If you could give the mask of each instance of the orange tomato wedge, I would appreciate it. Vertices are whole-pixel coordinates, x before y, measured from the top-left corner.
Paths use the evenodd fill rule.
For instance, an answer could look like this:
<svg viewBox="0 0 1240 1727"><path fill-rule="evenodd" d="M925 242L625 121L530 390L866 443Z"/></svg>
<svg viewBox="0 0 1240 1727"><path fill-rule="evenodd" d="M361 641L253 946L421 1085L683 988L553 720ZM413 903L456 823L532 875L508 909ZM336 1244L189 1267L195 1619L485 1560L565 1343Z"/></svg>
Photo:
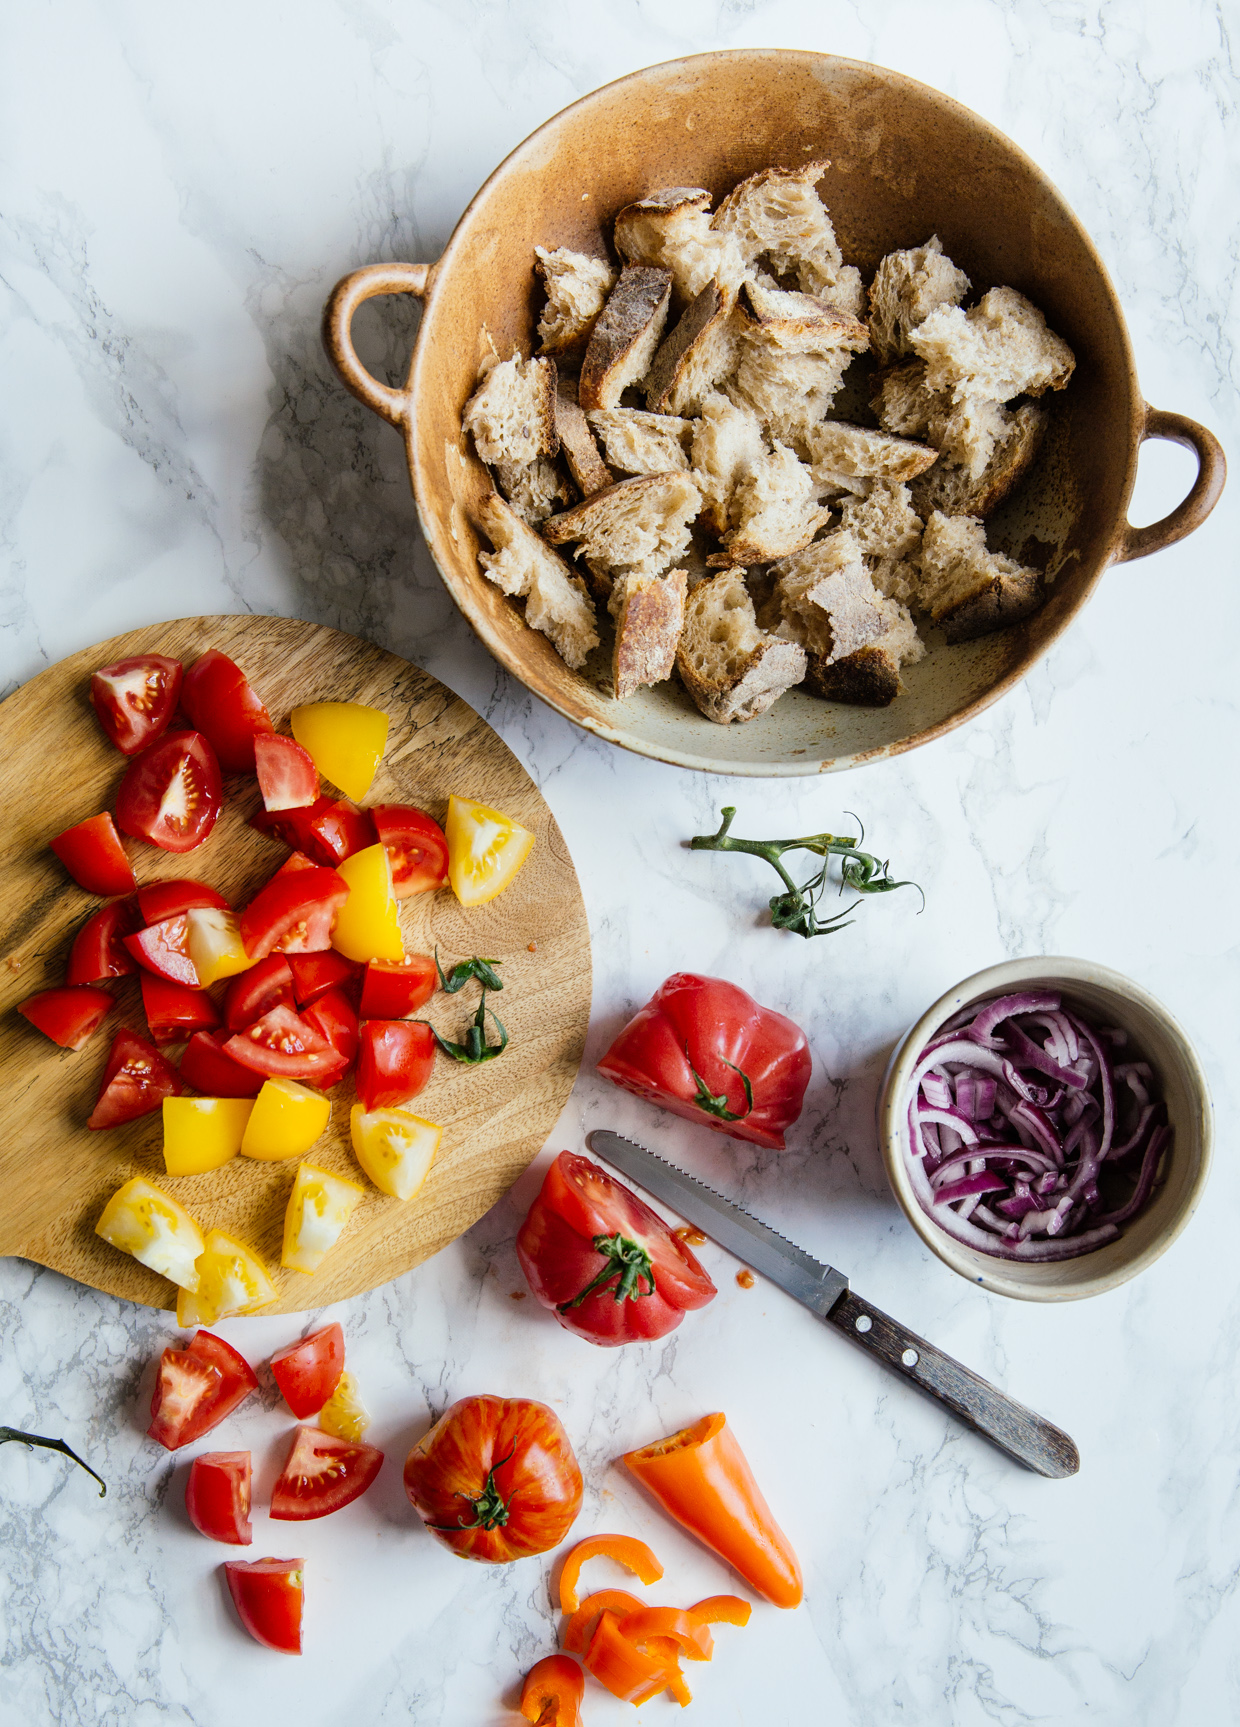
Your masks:
<svg viewBox="0 0 1240 1727"><path fill-rule="evenodd" d="M580 1604L578 1586L581 1569L593 1557L609 1557L638 1576L643 1583L650 1584L663 1578L663 1567L650 1548L643 1542L633 1537L611 1534L603 1534L580 1541L567 1556L560 1578L559 1591L561 1610L567 1614L575 1613Z"/></svg>

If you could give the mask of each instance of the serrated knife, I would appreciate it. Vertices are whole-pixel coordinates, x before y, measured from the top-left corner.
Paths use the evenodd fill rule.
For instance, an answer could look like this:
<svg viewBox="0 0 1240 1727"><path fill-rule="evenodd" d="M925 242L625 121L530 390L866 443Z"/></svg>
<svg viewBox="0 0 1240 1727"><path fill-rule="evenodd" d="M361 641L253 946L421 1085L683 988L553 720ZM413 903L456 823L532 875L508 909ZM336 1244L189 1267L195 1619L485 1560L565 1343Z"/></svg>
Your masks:
<svg viewBox="0 0 1240 1727"><path fill-rule="evenodd" d="M1049 1478L1068 1478L1079 1470L1079 1453L1068 1435L854 1294L844 1273L822 1263L710 1187L639 1144L609 1130L594 1130L586 1136L591 1150L859 1346L1025 1467Z"/></svg>

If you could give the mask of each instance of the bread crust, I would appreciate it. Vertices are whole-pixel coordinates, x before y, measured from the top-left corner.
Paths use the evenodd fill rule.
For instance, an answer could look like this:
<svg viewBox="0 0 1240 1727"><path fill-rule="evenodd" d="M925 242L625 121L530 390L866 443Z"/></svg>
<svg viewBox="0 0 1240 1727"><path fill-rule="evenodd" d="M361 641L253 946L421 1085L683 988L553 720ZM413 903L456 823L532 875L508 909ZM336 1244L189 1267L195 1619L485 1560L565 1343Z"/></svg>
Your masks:
<svg viewBox="0 0 1240 1727"><path fill-rule="evenodd" d="M680 413L691 405L683 393L696 368L703 372L696 393L699 398L711 388L726 367L727 345L719 340L730 309L719 285L711 281L697 295L658 348L646 379L646 403L653 412ZM718 369L700 365L708 359L712 343L719 345Z"/></svg>
<svg viewBox="0 0 1240 1727"><path fill-rule="evenodd" d="M882 708L890 705L902 689L898 666L892 655L879 644L869 644L834 662L817 653L809 653L804 685L809 692L821 698L849 705Z"/></svg>
<svg viewBox="0 0 1240 1727"><path fill-rule="evenodd" d="M1024 620L1038 609L1043 596L1038 571L1018 567L994 574L984 588L950 611L940 614L936 620L944 630L949 645L966 642Z"/></svg>
<svg viewBox="0 0 1240 1727"><path fill-rule="evenodd" d="M590 336L579 381L578 400L584 410L612 407L618 404L623 390L629 383L637 383L647 367L645 352L653 353L666 321L672 282L670 270L644 265L626 265Z"/></svg>
<svg viewBox="0 0 1240 1727"><path fill-rule="evenodd" d="M684 620L688 578L684 570L675 569L660 577L630 576L622 579L620 600L616 612L616 628L612 667L614 699L624 700L638 688L660 682L671 676Z"/></svg>
<svg viewBox="0 0 1240 1727"><path fill-rule="evenodd" d="M614 476L603 460L586 417L577 400L577 381L562 375L558 381L556 401L556 428L561 450L583 498L587 499L613 483Z"/></svg>
<svg viewBox="0 0 1240 1727"><path fill-rule="evenodd" d="M949 514L984 518L994 512L1024 478L1039 453L1048 423L1045 411L1029 403L1015 412L1011 433L995 451L980 477L973 481L963 468L941 463L913 481L910 491L913 506L924 521L936 509Z"/></svg>

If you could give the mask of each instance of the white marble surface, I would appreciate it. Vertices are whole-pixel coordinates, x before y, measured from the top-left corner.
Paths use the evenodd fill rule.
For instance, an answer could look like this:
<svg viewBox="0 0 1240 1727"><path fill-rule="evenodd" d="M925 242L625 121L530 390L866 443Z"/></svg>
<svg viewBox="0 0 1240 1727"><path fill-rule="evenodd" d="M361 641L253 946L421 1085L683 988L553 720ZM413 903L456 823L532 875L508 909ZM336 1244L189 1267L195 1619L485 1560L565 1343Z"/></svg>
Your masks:
<svg viewBox="0 0 1240 1727"><path fill-rule="evenodd" d="M318 349L318 310L334 279L364 260L435 257L474 187L524 134L579 94L645 63L711 47L789 44L879 60L948 91L1004 128L1044 166L1093 233L1123 298L1148 399L1200 418L1236 449L1235 9L995 0L859 5L829 1L310 0L183 7L121 0L37 0L0 21L0 540L0 681L8 689L67 652L162 615L246 609L329 621L410 656L485 711L547 793L584 882L595 941L595 1011L586 1065L551 1145L577 1145L591 1123L639 1129L852 1274L858 1289L1068 1428L1085 1458L1079 1478L1052 1485L1018 1471L767 1288L738 1289L727 1256L705 1248L721 1296L662 1346L603 1353L569 1338L518 1291L513 1239L537 1176L436 1261L339 1311L391 1465L366 1500L292 1538L258 1517L254 1551L308 1555L307 1653L298 1663L261 1651L235 1627L216 1578L220 1555L185 1523L184 1467L142 1439L153 1359L169 1324L14 1260L0 1264L3 1420L80 1441L112 1485L106 1502L56 1458L0 1448L0 1722L8 1724L497 1724L511 1720L518 1675L555 1643L543 1563L489 1571L453 1560L415 1524L400 1491L399 1460L432 1411L474 1390L537 1394L560 1408L586 1470L582 1532L612 1527L648 1535L664 1558L672 1601L728 1587L721 1568L638 1501L610 1459L708 1408L726 1407L806 1563L807 1605L794 1615L760 1605L747 1632L720 1631L716 1662L695 1672L696 1718L712 1724L1214 1727L1240 1718L1236 1178L1236 492L1190 542L1107 577L1087 613L1025 685L972 725L914 756L820 783L728 784L629 758L573 730L500 673L448 602L418 536L397 438L343 395ZM1027 1307L970 1289L922 1248L888 1195L870 1116L885 1050L939 990L1000 956L1086 954L1136 976L1183 1017L1211 1070L1222 1128L1209 1203L1178 1245L1137 1284L1078 1307ZM816 1060L808 1110L786 1156L763 1155L654 1115L599 1082L590 1061L651 987L681 965L727 974L808 1027ZM874 903L843 936L807 944L762 928L759 868L682 849L731 800L742 832L813 831L859 811L875 844L927 890ZM206 1443L250 1446L269 1481L288 1425L270 1392ZM1145 465L1140 520L1160 514L1186 489L1191 459L1164 446ZM369 316L370 358L400 363L410 334L393 307ZM287 1319L224 1326L256 1362L297 1330ZM624 1722L631 1711L592 1687L588 1722Z"/></svg>

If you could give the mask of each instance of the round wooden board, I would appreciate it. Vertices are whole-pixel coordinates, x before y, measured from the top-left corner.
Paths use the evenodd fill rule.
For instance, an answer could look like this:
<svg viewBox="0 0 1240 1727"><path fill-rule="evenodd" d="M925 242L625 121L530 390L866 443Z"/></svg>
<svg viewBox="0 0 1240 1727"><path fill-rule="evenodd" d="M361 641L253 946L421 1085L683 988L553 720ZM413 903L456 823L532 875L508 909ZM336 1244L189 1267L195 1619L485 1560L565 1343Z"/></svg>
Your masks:
<svg viewBox="0 0 1240 1727"><path fill-rule="evenodd" d="M110 1193L136 1173L155 1180L184 1204L202 1225L232 1232L262 1253L280 1292L269 1313L314 1308L383 1284L449 1244L494 1204L540 1150L572 1088L584 1045L591 998L590 936L580 888L561 832L535 785L493 730L468 705L419 669L359 639L293 619L230 616L181 619L121 635L53 666L0 704L0 776L5 814L0 852L0 1064L6 1127L0 1146L0 1254L24 1256L109 1293L158 1307L174 1306L176 1288L96 1237L93 1227ZM415 1108L445 1128L438 1158L420 1195L406 1204L380 1194L361 1176L348 1143L352 1080L335 1088L331 1125L309 1158L365 1184L368 1195L316 1275L279 1269L283 1216L297 1161L270 1164L239 1157L210 1174L175 1179L164 1175L159 1113L109 1132L85 1129L113 1033L123 1024L146 1033L137 978L114 980L117 1007L80 1053L60 1050L13 1011L20 1000L62 982L73 935L100 902L74 884L47 846L55 834L113 804L125 763L103 735L88 701L89 676L97 666L153 650L190 662L211 646L233 657L263 697L278 730L287 731L291 706L322 699L362 701L389 713L389 745L366 803L415 803L441 821L453 791L500 808L536 833L535 848L512 886L489 905L466 911L447 888L401 902L407 952L439 950L445 964L476 953L500 959L505 988L496 1004L512 1038L503 1057L471 1070L441 1057ZM181 857L126 840L139 885L175 876L200 877L242 906L286 858L287 848L246 825L261 801L253 778L226 781L227 805L206 845ZM478 1002L475 985L458 996L435 995L426 1013L447 1036L458 1036Z"/></svg>

